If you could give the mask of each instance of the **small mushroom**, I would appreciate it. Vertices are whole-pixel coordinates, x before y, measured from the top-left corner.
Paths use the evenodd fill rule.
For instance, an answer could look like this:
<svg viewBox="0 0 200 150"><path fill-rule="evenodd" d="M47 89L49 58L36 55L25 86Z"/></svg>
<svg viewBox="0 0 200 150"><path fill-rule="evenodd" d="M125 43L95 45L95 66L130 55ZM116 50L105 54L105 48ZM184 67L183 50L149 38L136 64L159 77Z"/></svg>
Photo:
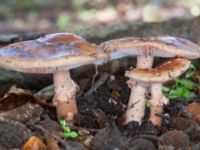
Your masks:
<svg viewBox="0 0 200 150"><path fill-rule="evenodd" d="M109 55L110 59L110 60L117 59L128 56L137 56L137 61L136 68L140 68L145 69L152 68L154 59L154 57L181 57L189 59L195 59L200 57L200 47L197 45L188 40L180 38L168 36L154 36L152 37L143 38L133 37L124 38L113 40L111 40L103 43L98 46L98 48L103 50L103 51ZM145 99L141 100L142 99L138 99L138 92L139 92L141 93L139 94L144 96L147 92L147 90L143 88L148 88L148 86L146 87L134 84L135 81L134 81L130 79L128 82L129 86L134 85L135 86L131 87L132 90L129 102L127 108L127 112L129 111L137 113L140 113L140 116L136 115L133 115L137 118L132 117L132 121L136 121L140 123L141 124L145 109ZM163 95L163 101L168 102L167 98ZM137 92L132 92L134 87L134 90ZM133 109L134 110L129 110L129 109ZM134 105L134 107L130 106Z"/></svg>
<svg viewBox="0 0 200 150"><path fill-rule="evenodd" d="M151 99L150 101L151 105L150 112L150 116L149 120L155 125L160 126L162 121L161 117L156 114L162 114L164 102L161 100L163 95L162 90L162 84L169 81L174 79L174 78L178 77L182 74L189 68L191 63L189 60L181 58L177 58L168 61L153 69L135 69L128 71L126 71L125 76L130 78L134 80L142 87L145 85L150 85L151 89ZM126 112L126 115L125 122L129 122L132 118L133 116L138 114L139 113L135 114L134 113L131 109ZM140 93L136 93L140 99L144 99L144 95L140 95Z"/></svg>
<svg viewBox="0 0 200 150"><path fill-rule="evenodd" d="M107 55L96 49L96 45L88 43L83 39L73 34L63 33L57 33L53 34L50 34L35 40L26 41L9 45L0 49L0 67L5 69L12 70L29 73L46 74L53 73L53 78L55 93L53 100L53 102L56 106L57 112L57 118L60 119L67 116L71 114L73 117L78 112L75 97L78 87L75 82L71 79L69 70L75 68L85 65L90 64L99 64L103 63L106 59Z"/></svg>

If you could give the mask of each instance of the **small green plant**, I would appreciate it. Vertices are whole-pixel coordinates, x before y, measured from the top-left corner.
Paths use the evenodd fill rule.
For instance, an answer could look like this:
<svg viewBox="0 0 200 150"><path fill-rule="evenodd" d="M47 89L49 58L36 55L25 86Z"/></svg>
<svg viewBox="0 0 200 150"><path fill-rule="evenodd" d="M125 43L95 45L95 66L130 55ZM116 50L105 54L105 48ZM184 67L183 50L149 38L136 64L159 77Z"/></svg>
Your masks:
<svg viewBox="0 0 200 150"><path fill-rule="evenodd" d="M78 137L78 133L74 131L71 131L70 126L69 128L65 120L60 120L59 123L63 129L64 131L64 137L67 138L74 138Z"/></svg>
<svg viewBox="0 0 200 150"><path fill-rule="evenodd" d="M196 70L197 69L193 66L195 65L191 65L187 72L185 73L184 77L180 78L176 78L175 80L175 84L170 88L166 86L163 86L162 91L163 89L164 94L170 99L175 99L179 97L181 97L187 99L187 100L191 98L192 96L193 90L195 86L195 83L190 80L190 78L192 78Z"/></svg>
<svg viewBox="0 0 200 150"><path fill-rule="evenodd" d="M146 100L146 107L149 108L150 108L151 104L150 105L150 100L148 100L150 99Z"/></svg>

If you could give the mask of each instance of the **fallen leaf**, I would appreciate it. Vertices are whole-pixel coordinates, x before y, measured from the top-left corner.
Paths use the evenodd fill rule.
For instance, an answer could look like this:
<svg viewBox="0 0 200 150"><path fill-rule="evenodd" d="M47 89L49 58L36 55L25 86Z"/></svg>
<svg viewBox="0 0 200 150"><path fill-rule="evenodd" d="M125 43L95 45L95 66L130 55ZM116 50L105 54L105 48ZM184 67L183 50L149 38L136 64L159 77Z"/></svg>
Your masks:
<svg viewBox="0 0 200 150"><path fill-rule="evenodd" d="M0 112L3 112L8 111L12 109L14 109L23 105L27 103L28 102L32 102L38 104L44 108L47 109L54 109L55 107L54 105L45 101L45 100L38 97L34 95L29 91L19 88L15 87L17 86L12 86L9 91L5 94L3 98L0 98Z"/></svg>
<svg viewBox="0 0 200 150"><path fill-rule="evenodd" d="M27 103L27 102L34 101L35 101L35 99L32 95L23 93L13 94L15 93L11 93L5 97L1 99L0 100L0 112L2 112L10 110L21 106Z"/></svg>
<svg viewBox="0 0 200 150"><path fill-rule="evenodd" d="M55 140L50 138L47 138L47 150L60 150L59 146L58 145L58 141Z"/></svg>
<svg viewBox="0 0 200 150"><path fill-rule="evenodd" d="M30 137L29 139L24 145L22 149L23 150L45 150L46 148L46 146L41 139L40 139L35 136Z"/></svg>
<svg viewBox="0 0 200 150"><path fill-rule="evenodd" d="M195 120L200 126L200 103L194 102L190 104L189 104L187 108L190 113L193 120Z"/></svg>
<svg viewBox="0 0 200 150"><path fill-rule="evenodd" d="M13 109L0 113L0 116L4 116L2 117L12 120L18 121L25 124L27 123L29 124L33 124L39 121L40 119L41 114L43 113L43 109L40 105L31 103L27 103L23 105L22 105L19 107L17 107Z"/></svg>
<svg viewBox="0 0 200 150"><path fill-rule="evenodd" d="M30 93L30 91L20 88L19 89L16 85L12 85L14 86L11 86L6 95L12 93L16 94L25 93Z"/></svg>

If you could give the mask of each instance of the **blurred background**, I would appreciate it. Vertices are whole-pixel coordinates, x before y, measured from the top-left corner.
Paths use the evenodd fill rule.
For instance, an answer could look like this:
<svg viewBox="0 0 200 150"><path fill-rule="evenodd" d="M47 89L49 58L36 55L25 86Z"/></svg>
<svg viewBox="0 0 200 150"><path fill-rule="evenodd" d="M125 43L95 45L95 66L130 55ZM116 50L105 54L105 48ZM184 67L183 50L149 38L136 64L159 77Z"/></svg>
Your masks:
<svg viewBox="0 0 200 150"><path fill-rule="evenodd" d="M200 0L122 0L56 0L0 0L0 34L7 33L11 33L24 31L39 32L45 33L65 31L70 32L81 30L87 28L91 28L95 26L104 25L114 24L118 23L134 21L157 22L168 20L176 18L183 18L190 19L200 15Z"/></svg>

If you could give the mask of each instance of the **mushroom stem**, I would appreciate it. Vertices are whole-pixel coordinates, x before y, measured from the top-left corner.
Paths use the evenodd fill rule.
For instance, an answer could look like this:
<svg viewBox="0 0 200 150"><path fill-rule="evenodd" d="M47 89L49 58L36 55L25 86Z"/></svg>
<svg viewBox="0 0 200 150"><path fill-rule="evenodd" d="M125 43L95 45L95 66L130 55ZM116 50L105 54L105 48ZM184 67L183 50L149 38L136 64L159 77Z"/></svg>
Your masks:
<svg viewBox="0 0 200 150"><path fill-rule="evenodd" d="M155 83L151 85L151 95L152 97L150 101L151 105L150 111L150 115L149 119L152 123L152 124L160 127L161 125L162 119L160 115L162 114L163 110L163 104L162 99L163 95L162 90L162 84L160 83Z"/></svg>
<svg viewBox="0 0 200 150"><path fill-rule="evenodd" d="M152 68L154 59L154 57L149 55L143 55L141 56L137 56L137 61L136 68L145 69L147 69Z"/></svg>
<svg viewBox="0 0 200 150"><path fill-rule="evenodd" d="M73 115L72 119L73 117L74 119L74 115L76 115L78 111L77 108L75 97L76 92L78 87L72 79L71 79L69 71L65 72L58 72L53 74L54 87L55 93L53 100L53 102L56 106L57 114L57 118L60 119L67 117L69 117L69 115Z"/></svg>
<svg viewBox="0 0 200 150"><path fill-rule="evenodd" d="M131 93L128 105L124 118L124 124L126 124L131 121L137 121L140 125L142 122L142 118L144 117L145 105L145 95L147 91L147 88L142 86L138 83L136 85L131 88Z"/></svg>
<svg viewBox="0 0 200 150"><path fill-rule="evenodd" d="M142 122L142 118L144 117L145 109L145 104L146 102L145 95L147 92L147 87L145 87L142 85L137 83L136 84L134 80L130 79L129 78L128 83L131 85L136 85L131 87L131 94L129 100L128 106L126 111L125 114L125 119L123 123L126 124L131 121L137 121L140 125ZM147 55L137 56L137 62L136 67L139 68L145 69L148 68L152 68L154 57ZM130 107L133 106L135 107Z"/></svg>

